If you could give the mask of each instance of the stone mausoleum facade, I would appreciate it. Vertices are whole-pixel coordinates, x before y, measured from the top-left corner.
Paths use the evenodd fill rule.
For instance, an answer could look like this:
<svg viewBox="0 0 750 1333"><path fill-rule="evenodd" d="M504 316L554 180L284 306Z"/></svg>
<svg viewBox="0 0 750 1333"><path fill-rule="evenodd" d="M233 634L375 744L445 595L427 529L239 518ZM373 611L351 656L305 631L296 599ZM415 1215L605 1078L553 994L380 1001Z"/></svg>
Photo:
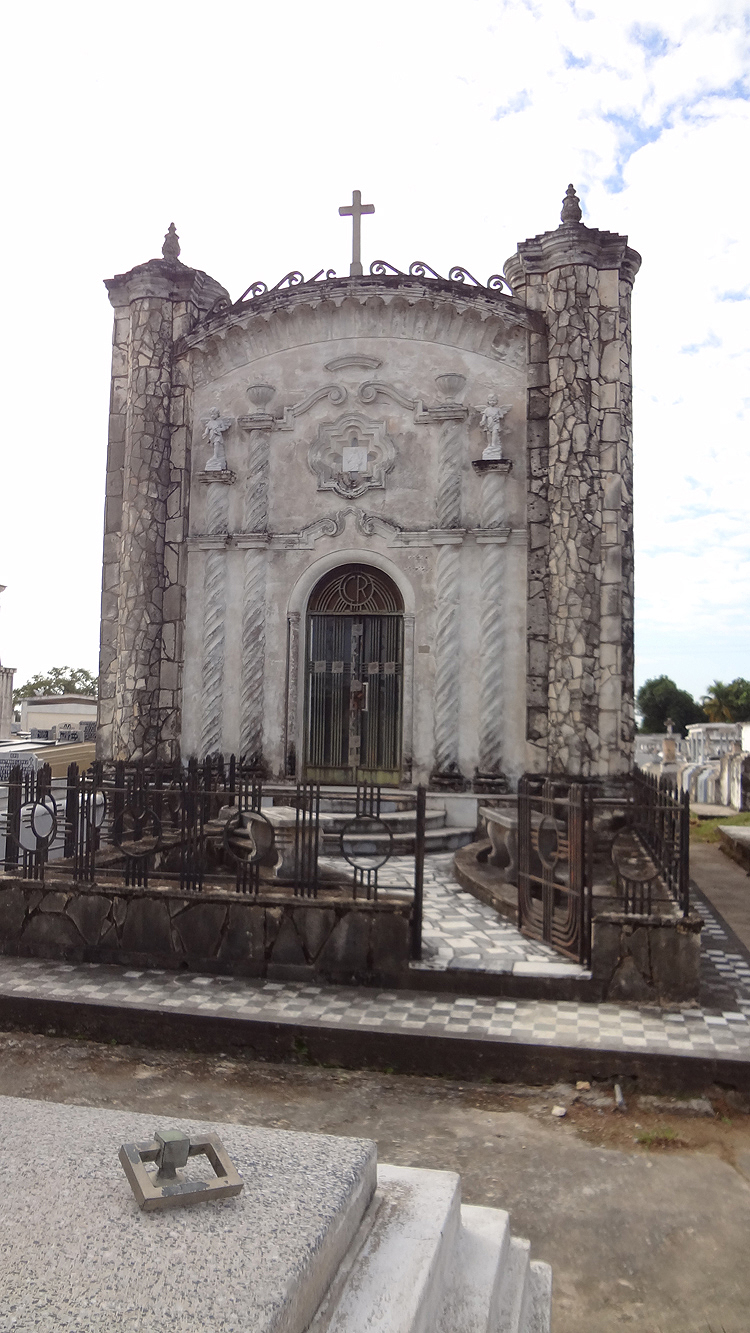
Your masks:
<svg viewBox="0 0 750 1333"><path fill-rule="evenodd" d="M115 315L105 528L98 745L102 759L172 758L236 753L271 777L346 782L360 779L501 792L525 771L604 777L630 771L633 751L633 597L630 297L640 258L622 236L586 227L571 185L558 228L521 243L500 275L481 285L460 268L443 278L421 263L404 272L377 261L366 275L355 261L350 276L291 274L270 290L258 282L234 303L216 280L181 263L173 227L162 256L106 282Z"/></svg>

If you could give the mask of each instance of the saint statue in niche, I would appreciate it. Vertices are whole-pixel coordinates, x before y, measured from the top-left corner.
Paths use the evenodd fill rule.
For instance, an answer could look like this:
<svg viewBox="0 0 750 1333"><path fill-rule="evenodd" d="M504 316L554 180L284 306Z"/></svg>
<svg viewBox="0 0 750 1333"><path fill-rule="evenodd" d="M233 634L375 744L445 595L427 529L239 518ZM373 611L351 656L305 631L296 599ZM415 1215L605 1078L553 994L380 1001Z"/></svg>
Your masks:
<svg viewBox="0 0 750 1333"><path fill-rule="evenodd" d="M487 404L483 409L480 421L480 427L486 435L487 443L482 455L483 460L493 460L502 459L502 425L503 419L510 410L510 406L499 406L497 395L489 394Z"/></svg>
<svg viewBox="0 0 750 1333"><path fill-rule="evenodd" d="M361 442L356 435L352 435L348 444L342 447L342 472L345 485L352 486L358 485L371 474L367 445Z"/></svg>
<svg viewBox="0 0 750 1333"><path fill-rule="evenodd" d="M208 440L213 452L205 467L205 471L222 471L227 470L227 460L223 436L232 424L232 418L222 416L218 407L212 407L205 425L203 439Z"/></svg>

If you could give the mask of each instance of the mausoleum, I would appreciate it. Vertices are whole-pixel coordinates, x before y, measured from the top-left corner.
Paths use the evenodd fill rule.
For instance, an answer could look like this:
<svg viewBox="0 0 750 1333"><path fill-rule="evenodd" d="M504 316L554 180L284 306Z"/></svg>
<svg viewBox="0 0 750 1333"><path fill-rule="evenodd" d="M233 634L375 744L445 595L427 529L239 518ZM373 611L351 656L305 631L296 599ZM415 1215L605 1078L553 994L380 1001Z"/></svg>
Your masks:
<svg viewBox="0 0 750 1333"><path fill-rule="evenodd" d="M530 771L608 778L631 770L633 749L633 609L630 295L641 259L622 236L585 226L573 186L568 186L559 227L520 243L502 271L481 282L457 265L444 277L420 261L403 270L379 259L364 272L359 255L360 195L353 196L354 254L349 275L289 273L273 286L255 280L234 302L217 280L183 263L173 225L161 255L106 283L115 314L104 552L98 748L100 759L170 759L233 752L270 777L344 783L359 780L500 792Z"/></svg>

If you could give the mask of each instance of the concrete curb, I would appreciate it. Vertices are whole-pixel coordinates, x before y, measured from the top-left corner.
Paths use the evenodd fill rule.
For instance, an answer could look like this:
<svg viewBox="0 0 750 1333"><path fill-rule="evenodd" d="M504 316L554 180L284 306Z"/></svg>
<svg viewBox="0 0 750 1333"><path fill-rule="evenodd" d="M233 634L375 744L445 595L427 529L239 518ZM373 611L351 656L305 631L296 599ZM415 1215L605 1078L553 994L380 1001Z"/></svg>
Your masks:
<svg viewBox="0 0 750 1333"><path fill-rule="evenodd" d="M640 1091L699 1091L714 1083L750 1093L750 1061L695 1055L541 1044L501 1038L471 1038L460 1035L408 1033L394 1029L333 1026L325 1023L236 1018L83 1001L0 995L0 1027L52 1035L76 1036L98 1041L208 1052L230 1052L263 1061L302 1063L497 1082L552 1083L556 1081L636 1079Z"/></svg>

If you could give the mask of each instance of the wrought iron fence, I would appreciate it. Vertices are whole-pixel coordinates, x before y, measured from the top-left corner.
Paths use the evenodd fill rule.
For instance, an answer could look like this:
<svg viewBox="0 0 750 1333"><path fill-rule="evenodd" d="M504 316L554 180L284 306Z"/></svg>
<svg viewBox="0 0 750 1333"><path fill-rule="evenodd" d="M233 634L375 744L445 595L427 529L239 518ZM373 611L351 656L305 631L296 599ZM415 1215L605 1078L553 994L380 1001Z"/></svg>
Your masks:
<svg viewBox="0 0 750 1333"><path fill-rule="evenodd" d="M7 874L43 881L51 871L76 883L92 883L99 879L133 886L166 885L187 893L229 888L241 894L278 893L316 899L323 892L374 901L384 892L412 896L403 864L395 877L394 836L384 816L386 807L404 794L368 783L334 793L317 783L273 784L232 758L226 763L219 757L181 765L94 765L84 774L72 763L65 779L53 779L48 764L31 774L15 767L0 788L0 860ZM420 957L425 817L425 791L417 790L413 868L412 953ZM324 806L339 805L338 816Z"/></svg>
<svg viewBox="0 0 750 1333"><path fill-rule="evenodd" d="M659 912L689 912L689 796L638 770L628 778L613 784L525 774L518 787L518 924L524 934L547 943L585 966L591 958L591 925L594 906L629 916L641 916Z"/></svg>
<svg viewBox="0 0 750 1333"><path fill-rule="evenodd" d="M688 792L679 791L664 780L637 770L632 777L634 795L633 806L633 829L642 848L648 855L656 875L649 870L646 882L650 887L643 898L647 905L644 910L650 911L654 891L658 885L686 916L690 909L689 872L689 847L690 801Z"/></svg>

